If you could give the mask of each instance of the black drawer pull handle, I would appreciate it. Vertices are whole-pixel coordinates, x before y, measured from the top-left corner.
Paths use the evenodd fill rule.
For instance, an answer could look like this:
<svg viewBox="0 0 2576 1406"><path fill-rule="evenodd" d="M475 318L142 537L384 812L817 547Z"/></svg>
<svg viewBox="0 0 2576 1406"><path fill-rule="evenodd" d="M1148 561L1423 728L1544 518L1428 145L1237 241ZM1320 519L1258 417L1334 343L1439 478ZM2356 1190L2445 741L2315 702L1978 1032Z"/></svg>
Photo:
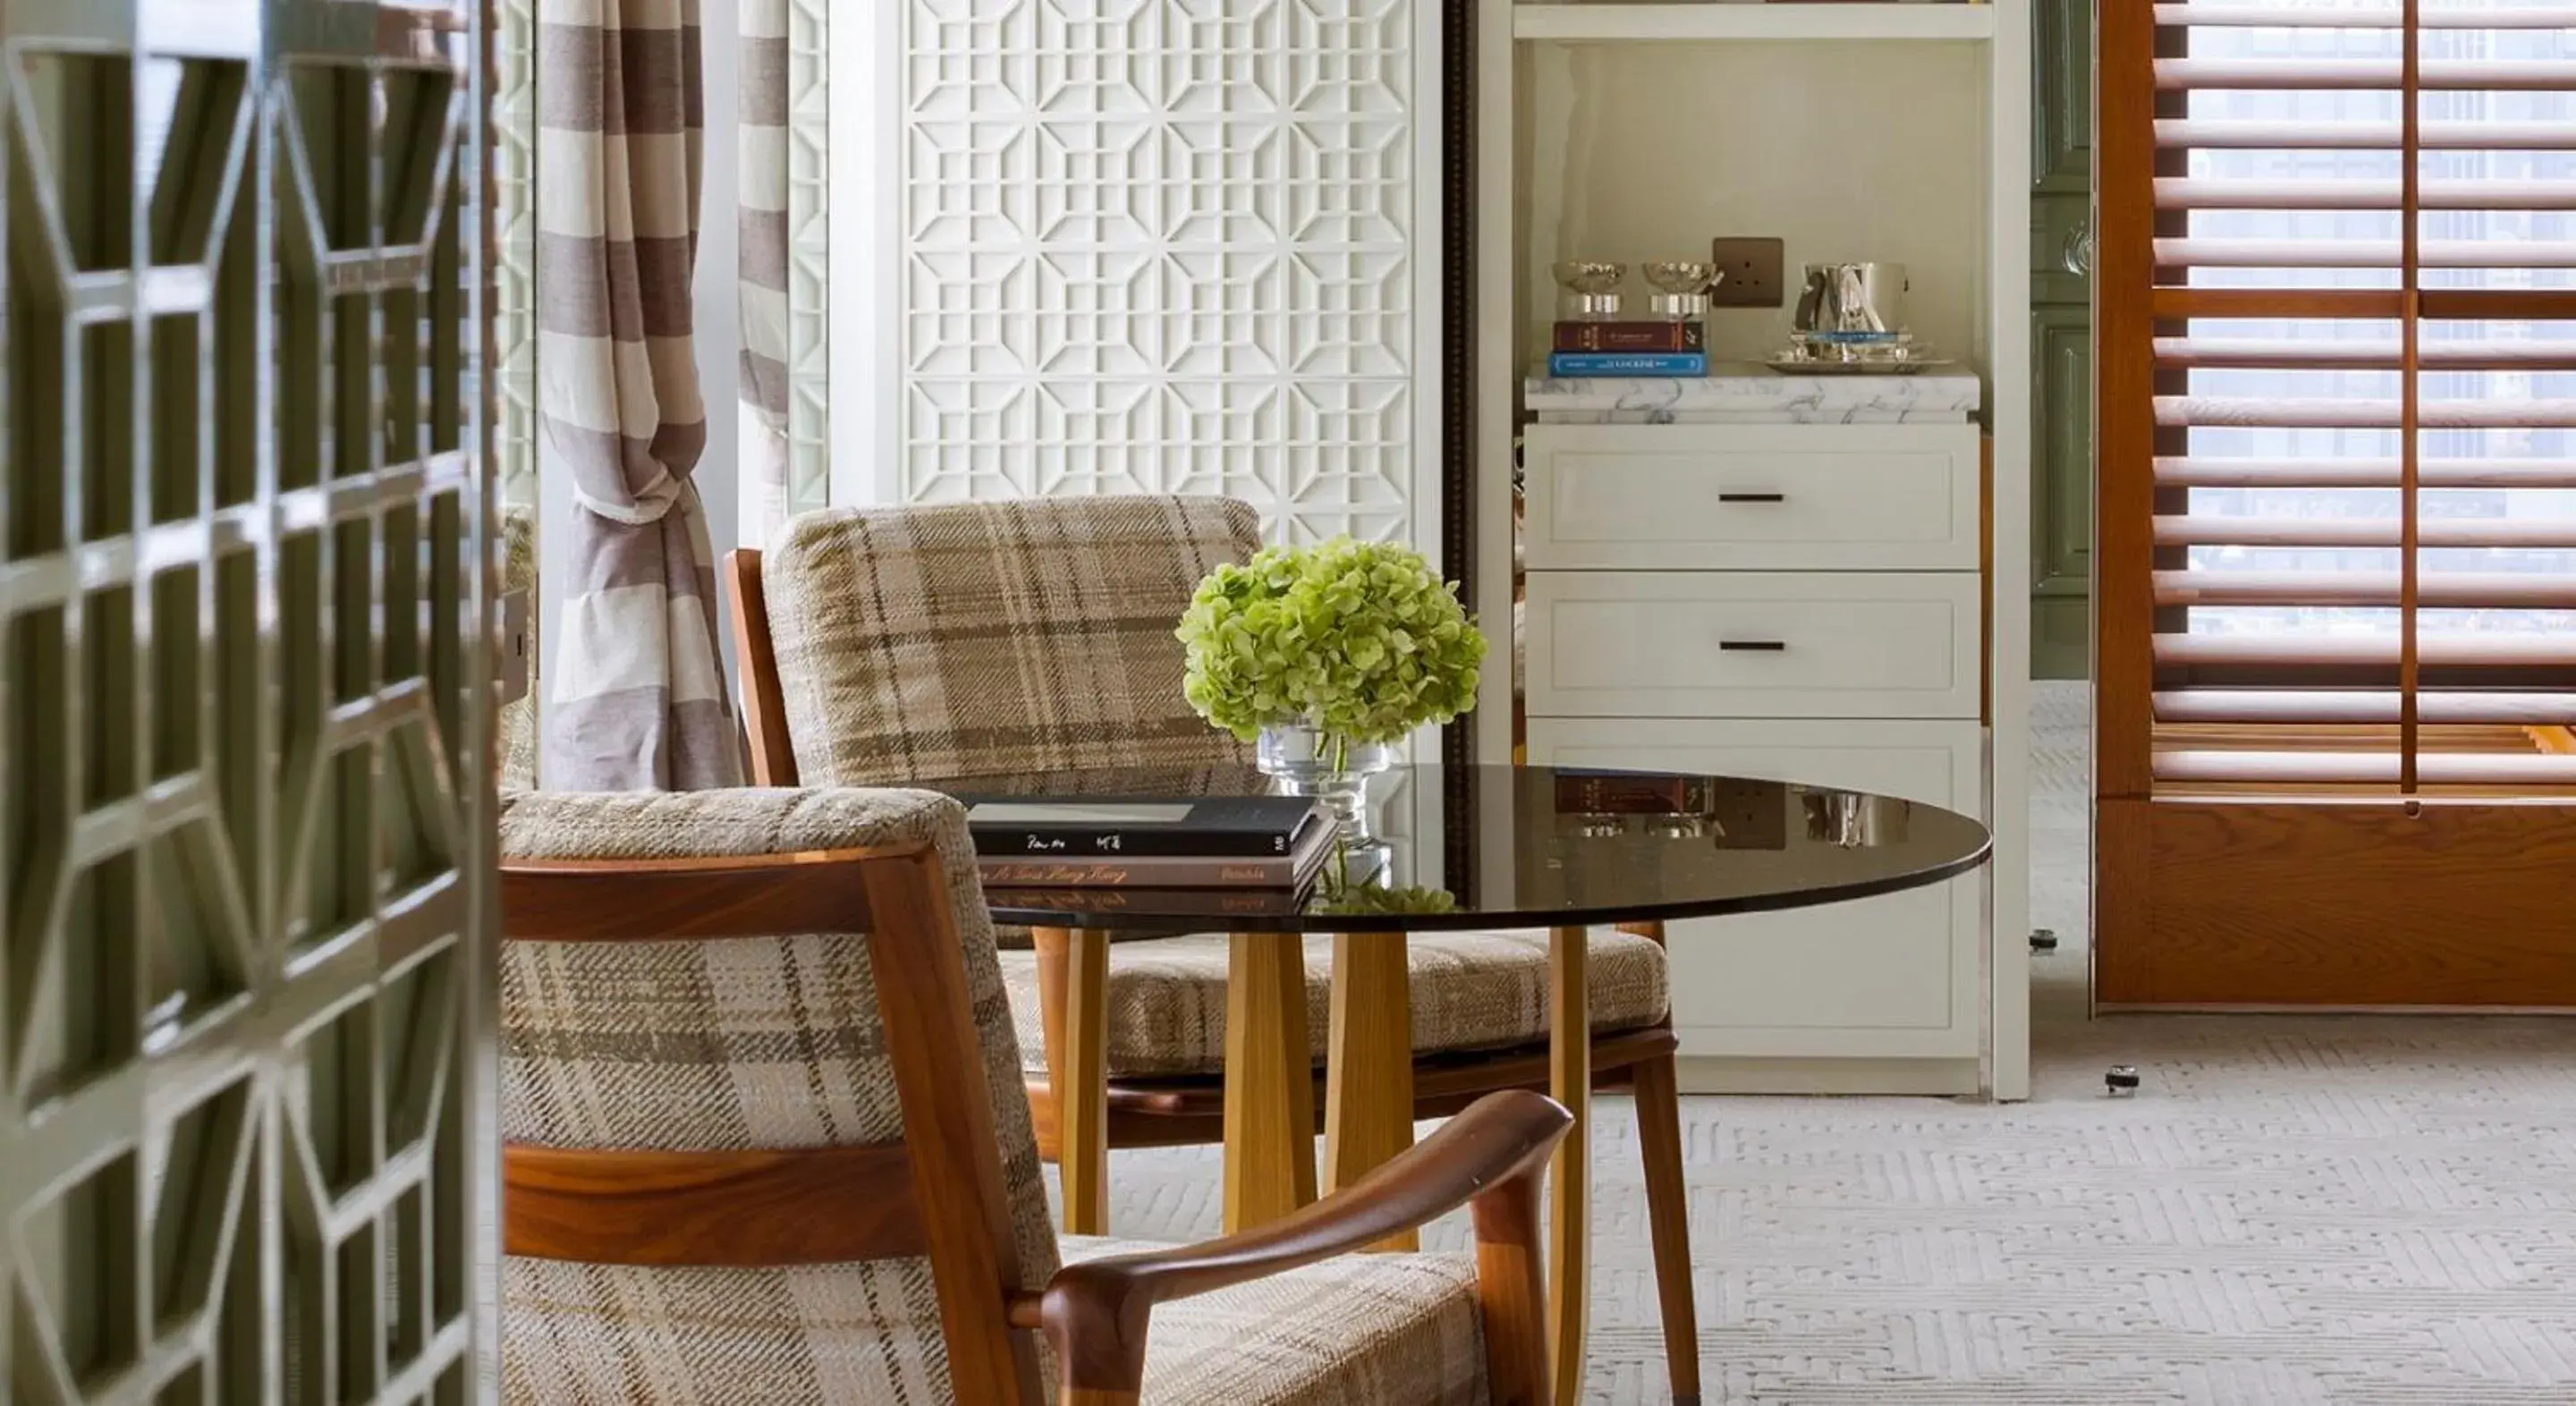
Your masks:
<svg viewBox="0 0 2576 1406"><path fill-rule="evenodd" d="M1786 646L1785 641L1773 640L1722 640L1718 647L1723 651L1785 652Z"/></svg>
<svg viewBox="0 0 2576 1406"><path fill-rule="evenodd" d="M1722 504L1738 503L1753 504L1773 504L1785 502L1785 494L1777 492L1722 492L1717 499Z"/></svg>

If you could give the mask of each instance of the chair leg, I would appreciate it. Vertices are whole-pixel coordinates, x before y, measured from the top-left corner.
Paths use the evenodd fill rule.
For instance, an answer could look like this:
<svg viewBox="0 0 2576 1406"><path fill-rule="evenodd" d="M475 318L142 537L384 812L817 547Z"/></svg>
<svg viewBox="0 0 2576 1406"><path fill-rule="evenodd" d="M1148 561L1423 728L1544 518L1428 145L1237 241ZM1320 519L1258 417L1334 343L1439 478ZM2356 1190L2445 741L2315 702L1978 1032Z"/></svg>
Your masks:
<svg viewBox="0 0 2576 1406"><path fill-rule="evenodd" d="M1700 1399L1697 1329L1675 1059L1669 1054L1634 1067L1631 1072L1668 1369L1675 1406L1696 1406Z"/></svg>

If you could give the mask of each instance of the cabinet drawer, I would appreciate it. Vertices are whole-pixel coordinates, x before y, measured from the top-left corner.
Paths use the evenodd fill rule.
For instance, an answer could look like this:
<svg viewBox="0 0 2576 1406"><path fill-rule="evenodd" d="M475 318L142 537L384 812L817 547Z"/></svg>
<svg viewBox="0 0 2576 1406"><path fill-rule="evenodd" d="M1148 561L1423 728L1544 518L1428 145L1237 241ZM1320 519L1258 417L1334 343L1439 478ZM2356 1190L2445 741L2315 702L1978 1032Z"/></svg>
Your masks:
<svg viewBox="0 0 2576 1406"><path fill-rule="evenodd" d="M1668 930L1674 1023L1685 1055L1756 1057L1973 1057L1980 1045L1984 877L1970 874L1932 887L1809 909L1676 922ZM1529 723L1529 758L1534 764L1682 770L1847 787L1983 814L1983 731L1976 723L1916 722L1850 723L1536 720Z"/></svg>
<svg viewBox="0 0 2576 1406"><path fill-rule="evenodd" d="M1980 447L1975 424L1915 426L1532 426L1527 431L1526 565L1531 569L1717 569L1976 570L1980 562Z"/></svg>
<svg viewBox="0 0 2576 1406"><path fill-rule="evenodd" d="M1534 717L1978 717L1980 707L1980 577L1965 573L1688 573L1532 572L1527 579L1527 712Z"/></svg>

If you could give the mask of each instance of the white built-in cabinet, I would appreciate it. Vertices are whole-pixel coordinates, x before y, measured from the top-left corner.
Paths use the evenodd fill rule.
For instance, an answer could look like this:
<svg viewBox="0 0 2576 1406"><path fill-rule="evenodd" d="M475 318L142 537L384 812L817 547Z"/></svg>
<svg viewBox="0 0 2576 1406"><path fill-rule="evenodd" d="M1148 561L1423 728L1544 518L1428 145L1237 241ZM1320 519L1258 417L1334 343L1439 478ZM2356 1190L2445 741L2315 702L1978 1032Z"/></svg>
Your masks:
<svg viewBox="0 0 2576 1406"><path fill-rule="evenodd" d="M1864 789L1978 815L1997 835L1990 869L1937 887L1824 908L1676 924L1670 939L1686 1089L2028 1096L2027 755L2029 457L2027 0L1987 4L1528 4L1486 0L1480 13L1477 511L1483 580L1526 570L1519 705L1531 763L1703 771ZM1915 329L1975 371L1969 410L1929 413L1782 406L1779 413L1567 414L1554 394L1538 414L1523 380L1546 347L1555 259L1692 257L1716 234L1785 237L1791 278L1804 260L1879 259L1908 264ZM1788 309L1714 312L1713 355L1750 361L1786 340ZM1482 760L1510 758L1513 697L1490 689L1477 733ZM1512 483L1516 442L1527 487L1516 527ZM2005 548L1986 560L1988 518Z"/></svg>

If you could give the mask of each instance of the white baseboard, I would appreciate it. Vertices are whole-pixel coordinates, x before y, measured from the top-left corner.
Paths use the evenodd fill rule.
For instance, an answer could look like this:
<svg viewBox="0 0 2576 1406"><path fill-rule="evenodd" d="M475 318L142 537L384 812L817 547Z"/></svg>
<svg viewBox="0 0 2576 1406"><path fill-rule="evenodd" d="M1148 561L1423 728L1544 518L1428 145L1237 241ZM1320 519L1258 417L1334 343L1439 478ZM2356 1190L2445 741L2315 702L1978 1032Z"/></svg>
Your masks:
<svg viewBox="0 0 2576 1406"><path fill-rule="evenodd" d="M1981 1092L1979 1062L1975 1059L1882 1059L1698 1057L1684 1056L1677 1061L1679 1090L1693 1094L1973 1096Z"/></svg>

